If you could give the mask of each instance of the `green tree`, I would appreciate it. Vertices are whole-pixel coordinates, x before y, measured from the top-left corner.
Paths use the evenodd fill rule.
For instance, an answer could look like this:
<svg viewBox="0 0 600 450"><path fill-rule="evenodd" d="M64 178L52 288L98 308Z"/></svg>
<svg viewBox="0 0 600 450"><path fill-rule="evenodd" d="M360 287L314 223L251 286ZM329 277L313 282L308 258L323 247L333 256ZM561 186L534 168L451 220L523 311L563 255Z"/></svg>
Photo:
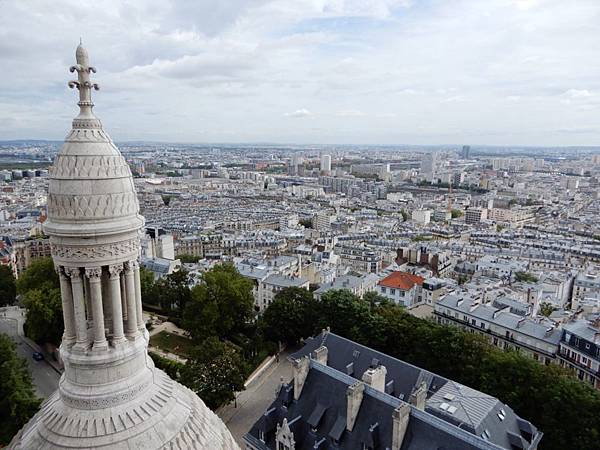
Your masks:
<svg viewBox="0 0 600 450"><path fill-rule="evenodd" d="M25 360L17 356L15 345L7 335L0 333L0 447L9 443L11 439L29 420L39 409L40 400L36 397L27 365Z"/></svg>
<svg viewBox="0 0 600 450"><path fill-rule="evenodd" d="M40 344L47 343L51 343L57 346L60 345L64 328L61 296L60 289L54 288L48 289L33 289L26 292L23 296L23 302L26 309L26 320L24 327L27 336L31 339Z"/></svg>
<svg viewBox="0 0 600 450"><path fill-rule="evenodd" d="M534 283L538 281L537 277L527 272L518 271L514 273L515 277L515 280L519 282L525 282Z"/></svg>
<svg viewBox="0 0 600 450"><path fill-rule="evenodd" d="M184 309L191 297L191 291L189 285L191 280L189 272L184 269L180 269L156 281L149 292L150 296L161 308L177 317L182 317Z"/></svg>
<svg viewBox="0 0 600 450"><path fill-rule="evenodd" d="M196 263L202 259L198 256L191 255L187 254L181 254L183 255L179 255L178 258L183 263Z"/></svg>
<svg viewBox="0 0 600 450"><path fill-rule="evenodd" d="M463 216L464 215L463 211L462 211L458 209L452 209L451 212L451 217L454 218L459 218Z"/></svg>
<svg viewBox="0 0 600 450"><path fill-rule="evenodd" d="M211 336L217 336L221 338L226 338L244 328L245 324L253 317L254 298L252 294L252 282L240 274L231 263L217 265L212 269L203 274L201 283L192 289L191 298L184 311L184 326L191 334L193 338L199 341Z"/></svg>
<svg viewBox="0 0 600 450"><path fill-rule="evenodd" d="M154 305L158 305L160 301L158 301L155 289L155 281L153 272L149 270L142 266L140 266L140 279L141 295L143 303L146 303Z"/></svg>
<svg viewBox="0 0 600 450"><path fill-rule="evenodd" d="M14 303L16 295L16 282L12 271L9 266L0 265L0 306L10 305Z"/></svg>
<svg viewBox="0 0 600 450"><path fill-rule="evenodd" d="M209 407L214 409L233 400L236 392L244 389L245 374L243 369L244 363L238 351L232 344L220 341L215 337L209 337L193 350L192 355L188 360L181 372L181 381L200 396Z"/></svg>
<svg viewBox="0 0 600 450"><path fill-rule="evenodd" d="M315 327L317 319L317 304L312 293L308 290L295 287L291 287L282 290L277 293L273 301L265 311L261 318L261 323L265 330L265 337L275 342L282 342L288 345L293 345L298 343L301 338L306 338L315 334L317 330Z"/></svg>
<svg viewBox="0 0 600 450"><path fill-rule="evenodd" d="M318 309L319 318L317 322L320 329L329 327L333 332L337 333L359 342L374 346L383 342L385 338L381 331L382 325L379 317L371 313L370 305L347 290L330 290L321 296L321 300Z"/></svg>
<svg viewBox="0 0 600 450"><path fill-rule="evenodd" d="M549 317L553 312L557 310L557 308L553 305L552 304L547 302L543 302L540 306L540 313L544 316Z"/></svg>
<svg viewBox="0 0 600 450"><path fill-rule="evenodd" d="M21 275L17 281L17 292L20 294L25 294L28 290L37 289L44 292L51 289L59 289L60 287L59 277L55 270L53 260L49 257L35 259L30 265Z"/></svg>

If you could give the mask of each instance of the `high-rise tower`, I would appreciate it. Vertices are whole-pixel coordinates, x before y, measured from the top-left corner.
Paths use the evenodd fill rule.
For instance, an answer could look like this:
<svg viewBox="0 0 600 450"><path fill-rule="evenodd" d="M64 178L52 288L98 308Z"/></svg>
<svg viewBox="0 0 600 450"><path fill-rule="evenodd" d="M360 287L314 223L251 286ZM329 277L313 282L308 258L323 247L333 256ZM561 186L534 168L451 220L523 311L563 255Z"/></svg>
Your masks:
<svg viewBox="0 0 600 450"><path fill-rule="evenodd" d="M80 113L73 121L72 128L49 173L48 216L44 229L50 237L54 262L59 274L65 327L60 352L65 368L57 391L46 400L39 411L11 442L11 449L178 449L229 450L238 448L226 427L193 392L174 381L155 367L147 353L148 335L143 321L138 260L143 217L139 215L139 207L131 173L126 162L92 111L91 90L99 87L89 79L96 70L89 63L87 51L80 45L76 51L77 64L69 69L78 74L78 80L69 82L69 86L78 89Z"/></svg>

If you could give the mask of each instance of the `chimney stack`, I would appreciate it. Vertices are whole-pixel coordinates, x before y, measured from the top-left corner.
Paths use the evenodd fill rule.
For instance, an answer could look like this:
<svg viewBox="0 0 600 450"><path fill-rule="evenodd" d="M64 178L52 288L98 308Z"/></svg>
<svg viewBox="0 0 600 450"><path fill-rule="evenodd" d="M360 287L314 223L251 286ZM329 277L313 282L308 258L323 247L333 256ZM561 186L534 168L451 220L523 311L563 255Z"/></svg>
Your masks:
<svg viewBox="0 0 600 450"><path fill-rule="evenodd" d="M314 359L319 363L323 365L327 365L328 359L328 348L325 346L321 346L314 351L315 356Z"/></svg>
<svg viewBox="0 0 600 450"><path fill-rule="evenodd" d="M308 357L304 356L303 358L293 361L292 364L294 384L294 399L298 400L300 396L307 376L310 368L310 362Z"/></svg>
<svg viewBox="0 0 600 450"><path fill-rule="evenodd" d="M425 406L427 391L427 385L425 381L422 381L420 385L411 395L409 400L411 404L420 410L425 410Z"/></svg>
<svg viewBox="0 0 600 450"><path fill-rule="evenodd" d="M385 386L387 370L385 366L381 365L375 368L368 368L363 374L362 379L366 384L375 389L381 392L385 392Z"/></svg>
<svg viewBox="0 0 600 450"><path fill-rule="evenodd" d="M402 403L393 413L392 446L392 450L400 450L403 442L404 437L406 433L410 417L410 406L406 403Z"/></svg>
<svg viewBox="0 0 600 450"><path fill-rule="evenodd" d="M361 405L364 393L365 387L364 383L359 381L354 384L348 387L346 395L347 397L347 406L346 425L346 429L350 432L352 431Z"/></svg>

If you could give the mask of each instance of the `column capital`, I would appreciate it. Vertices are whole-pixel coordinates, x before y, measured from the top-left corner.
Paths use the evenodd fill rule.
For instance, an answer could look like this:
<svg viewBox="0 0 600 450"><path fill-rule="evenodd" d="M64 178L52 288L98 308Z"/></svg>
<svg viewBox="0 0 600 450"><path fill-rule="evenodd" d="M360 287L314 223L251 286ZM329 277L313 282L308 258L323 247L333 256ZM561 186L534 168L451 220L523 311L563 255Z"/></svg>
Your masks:
<svg viewBox="0 0 600 450"><path fill-rule="evenodd" d="M55 271L61 279L64 278L69 277L68 273L66 273L66 268L62 266L58 265L54 265Z"/></svg>
<svg viewBox="0 0 600 450"><path fill-rule="evenodd" d="M123 264L114 264L108 266L108 270L111 278L118 278L124 268L123 269Z"/></svg>
<svg viewBox="0 0 600 450"><path fill-rule="evenodd" d="M100 281L100 276L101 278L102 271L101 267L87 267L89 268L85 268L85 273L87 277L90 281Z"/></svg>
<svg viewBox="0 0 600 450"><path fill-rule="evenodd" d="M124 266L126 271L132 271L138 268L139 268L139 262L136 260L131 260L126 262L125 261Z"/></svg>
<svg viewBox="0 0 600 450"><path fill-rule="evenodd" d="M81 273L80 268L72 267L64 267L64 274L69 277L70 277L72 281L81 281Z"/></svg>

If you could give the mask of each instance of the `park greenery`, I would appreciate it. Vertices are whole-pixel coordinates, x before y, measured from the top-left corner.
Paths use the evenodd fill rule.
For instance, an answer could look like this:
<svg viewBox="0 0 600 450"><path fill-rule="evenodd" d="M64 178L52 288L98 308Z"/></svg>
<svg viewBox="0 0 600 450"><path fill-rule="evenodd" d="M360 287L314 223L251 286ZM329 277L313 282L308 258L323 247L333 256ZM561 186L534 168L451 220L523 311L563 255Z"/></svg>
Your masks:
<svg viewBox="0 0 600 450"><path fill-rule="evenodd" d="M190 274L183 269L156 280L146 269L141 271L142 298L145 308L165 315L173 322L182 327L189 333L191 339L162 332L151 338L151 344L162 350L177 354L187 359L187 363L167 363L158 355L152 355L157 367L163 368L172 376L193 390L213 409L233 399L234 392L243 390L243 382L268 354L274 352L276 346L264 339L254 319L254 299L252 293L253 285L251 281L241 276L232 264L218 264L212 269L202 274L200 283L192 287Z"/></svg>
<svg viewBox="0 0 600 450"><path fill-rule="evenodd" d="M17 355L15 345L7 335L0 333L0 448L9 443L12 438L29 420L37 411L41 401L35 394L30 375L27 366L26 361Z"/></svg>

